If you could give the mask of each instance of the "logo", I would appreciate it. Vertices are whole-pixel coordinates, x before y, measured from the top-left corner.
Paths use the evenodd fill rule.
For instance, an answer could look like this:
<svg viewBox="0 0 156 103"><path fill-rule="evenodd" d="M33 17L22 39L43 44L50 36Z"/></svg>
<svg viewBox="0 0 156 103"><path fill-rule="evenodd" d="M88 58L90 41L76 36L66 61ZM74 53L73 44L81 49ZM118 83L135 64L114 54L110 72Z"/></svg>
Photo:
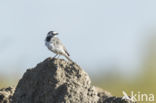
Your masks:
<svg viewBox="0 0 156 103"><path fill-rule="evenodd" d="M133 102L154 102L155 101L154 98L154 94L148 94L139 92L135 93L134 91L131 91L131 95L129 97L128 94L124 91L122 92L124 96L121 98L124 99L129 100Z"/></svg>

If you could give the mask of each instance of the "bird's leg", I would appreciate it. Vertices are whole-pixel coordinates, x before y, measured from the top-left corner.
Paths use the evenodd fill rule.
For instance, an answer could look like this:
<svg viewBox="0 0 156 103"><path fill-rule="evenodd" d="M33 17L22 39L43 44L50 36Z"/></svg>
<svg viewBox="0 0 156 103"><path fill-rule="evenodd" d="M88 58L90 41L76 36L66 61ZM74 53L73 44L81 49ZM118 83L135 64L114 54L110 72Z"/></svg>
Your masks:
<svg viewBox="0 0 156 103"><path fill-rule="evenodd" d="M59 68L59 61L58 63L59 59L58 61L60 55L58 53L57 61L57 65Z"/></svg>
<svg viewBox="0 0 156 103"><path fill-rule="evenodd" d="M58 55L57 59L61 56L59 55Z"/></svg>

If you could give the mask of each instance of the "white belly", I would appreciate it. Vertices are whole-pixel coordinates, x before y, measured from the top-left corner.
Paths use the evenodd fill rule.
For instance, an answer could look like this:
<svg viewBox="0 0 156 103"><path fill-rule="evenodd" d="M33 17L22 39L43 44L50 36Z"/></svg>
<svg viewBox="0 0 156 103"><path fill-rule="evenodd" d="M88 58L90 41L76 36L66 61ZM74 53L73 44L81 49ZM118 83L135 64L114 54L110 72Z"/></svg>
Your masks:
<svg viewBox="0 0 156 103"><path fill-rule="evenodd" d="M57 54L61 54L62 55L66 53L64 51L63 48L59 47L60 48L56 48L53 44L54 43L48 42L45 43L45 44L49 50Z"/></svg>

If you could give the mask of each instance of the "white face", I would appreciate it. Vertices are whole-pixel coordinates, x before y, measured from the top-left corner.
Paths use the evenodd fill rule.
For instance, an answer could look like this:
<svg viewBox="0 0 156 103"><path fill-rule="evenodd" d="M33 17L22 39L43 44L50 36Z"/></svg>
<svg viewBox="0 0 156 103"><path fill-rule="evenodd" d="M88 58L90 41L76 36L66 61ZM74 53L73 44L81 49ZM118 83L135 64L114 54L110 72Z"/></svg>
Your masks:
<svg viewBox="0 0 156 103"><path fill-rule="evenodd" d="M58 34L58 33L54 31L53 34Z"/></svg>

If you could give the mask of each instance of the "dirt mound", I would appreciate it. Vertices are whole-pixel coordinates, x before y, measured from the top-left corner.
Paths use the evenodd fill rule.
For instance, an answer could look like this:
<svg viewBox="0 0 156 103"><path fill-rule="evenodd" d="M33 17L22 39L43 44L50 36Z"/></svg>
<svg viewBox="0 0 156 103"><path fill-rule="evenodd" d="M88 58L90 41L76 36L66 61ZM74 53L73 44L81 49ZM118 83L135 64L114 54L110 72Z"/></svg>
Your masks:
<svg viewBox="0 0 156 103"><path fill-rule="evenodd" d="M91 86L91 81L89 77L79 66L74 63L67 62L63 60L59 59L53 59L49 58L44 61L36 66L35 68L27 70L27 71L17 85L15 93L13 97L13 102L18 103L91 103L95 103L97 102L99 98L93 86Z"/></svg>
<svg viewBox="0 0 156 103"><path fill-rule="evenodd" d="M10 87L6 88L0 89L0 103L10 103L12 101L12 97L14 92L14 88L13 87Z"/></svg>
<svg viewBox="0 0 156 103"><path fill-rule="evenodd" d="M7 89L0 90L0 103L133 103L131 102L126 100L122 100L122 98L112 97L112 95L108 92L96 87L91 85L91 81L87 73L76 64L74 63L68 62L64 60L60 59L53 59L49 58L44 61L38 64L35 68L29 69L25 72L22 78L19 82L16 88L14 95L13 94L13 89Z"/></svg>

